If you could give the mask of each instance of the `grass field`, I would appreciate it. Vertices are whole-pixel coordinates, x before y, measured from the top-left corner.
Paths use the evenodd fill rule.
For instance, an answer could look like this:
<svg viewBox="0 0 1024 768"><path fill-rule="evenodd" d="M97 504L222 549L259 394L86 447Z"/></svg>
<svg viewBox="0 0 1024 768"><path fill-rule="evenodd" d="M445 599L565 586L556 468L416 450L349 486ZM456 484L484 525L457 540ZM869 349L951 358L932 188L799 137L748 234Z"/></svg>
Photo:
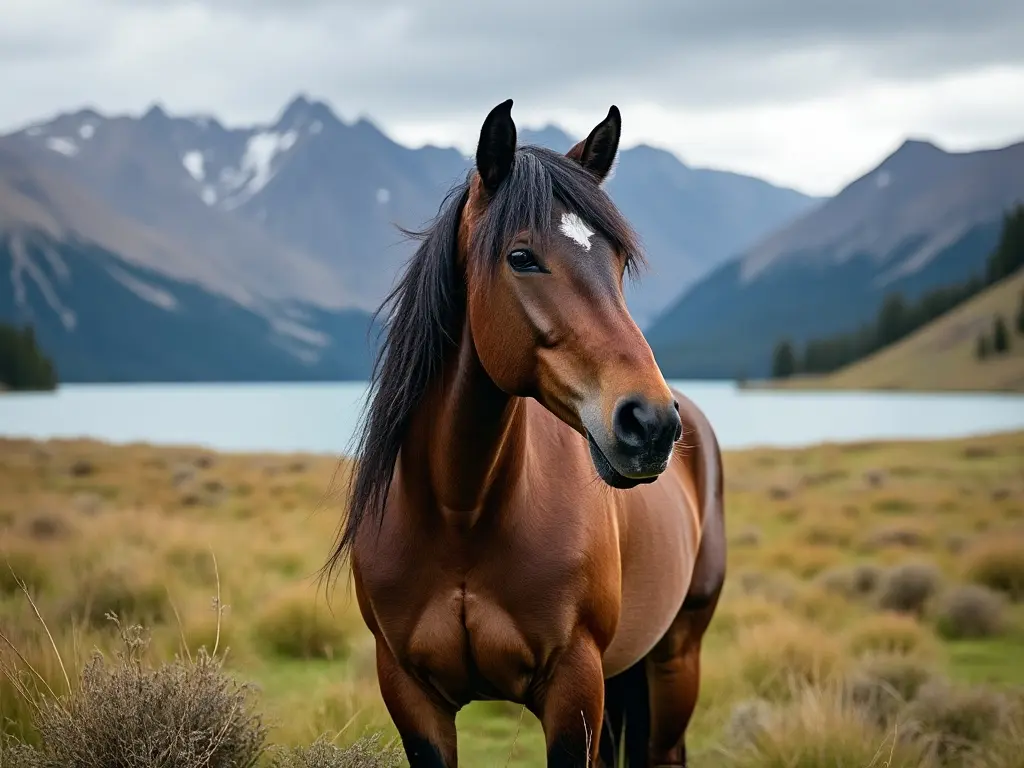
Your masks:
<svg viewBox="0 0 1024 768"><path fill-rule="evenodd" d="M702 693L690 734L693 766L1024 765L1012 742L1024 738L1023 699L1013 686L1024 686L1024 432L957 441L823 445L805 449L733 451L726 454L729 571L725 596L705 642ZM375 684L371 642L344 582L327 598L314 582L338 522L344 467L330 457L299 455L226 455L196 449L0 440L0 629L58 692L65 685L48 638L3 561L27 584L65 659L83 662L90 647L115 648L117 629L103 616L108 610L152 628L151 657L159 662L181 652L183 635L191 653L216 641L218 584L229 673L257 683L271 742L307 744L326 731L345 744L377 728L393 735ZM544 749L538 722L515 705L480 702L459 714L461 765L542 766ZM7 730L32 739L26 702L0 677L0 718ZM19 662L0 642L0 656L9 666Z"/></svg>
<svg viewBox="0 0 1024 768"><path fill-rule="evenodd" d="M864 359L825 376L800 376L781 381L750 382L745 386L811 390L824 389L861 390L885 389L924 391L981 391L1024 392L1024 336L1016 332L1014 326L1024 293L1024 270L991 287L902 340ZM995 314L1002 314L1010 337L1010 348L1006 354L979 361L975 355L978 337L983 333L991 336Z"/></svg>

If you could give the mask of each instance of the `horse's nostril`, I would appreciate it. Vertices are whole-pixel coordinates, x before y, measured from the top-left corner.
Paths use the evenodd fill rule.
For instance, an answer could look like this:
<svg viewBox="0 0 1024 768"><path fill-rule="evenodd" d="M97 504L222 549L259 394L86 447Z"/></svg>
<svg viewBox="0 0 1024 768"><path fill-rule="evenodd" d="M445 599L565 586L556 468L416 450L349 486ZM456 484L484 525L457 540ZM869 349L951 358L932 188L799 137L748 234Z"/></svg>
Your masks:
<svg viewBox="0 0 1024 768"><path fill-rule="evenodd" d="M652 421L651 407L638 398L629 398L619 404L614 415L613 425L616 438L623 443L629 446L639 448L643 446L649 438Z"/></svg>
<svg viewBox="0 0 1024 768"><path fill-rule="evenodd" d="M631 396L622 399L617 405L613 415L613 431L620 451L629 455L638 455L647 451L657 454L669 451L671 447L681 436L681 421L677 408L668 406L656 407L645 398L638 396Z"/></svg>

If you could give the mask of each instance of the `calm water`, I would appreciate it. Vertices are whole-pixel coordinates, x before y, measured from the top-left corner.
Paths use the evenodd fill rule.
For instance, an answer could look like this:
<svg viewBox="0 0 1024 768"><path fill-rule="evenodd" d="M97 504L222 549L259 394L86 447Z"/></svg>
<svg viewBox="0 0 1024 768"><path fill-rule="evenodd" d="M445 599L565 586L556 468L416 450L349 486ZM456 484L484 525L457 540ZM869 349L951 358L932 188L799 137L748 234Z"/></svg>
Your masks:
<svg viewBox="0 0 1024 768"><path fill-rule="evenodd" d="M63 386L56 394L0 394L0 435L11 437L89 437L107 441L202 445L217 449L244 451L301 451L345 453L357 424L367 387L360 383L315 384ZM672 382L707 411L724 449L762 445L800 445L818 442L911 437L949 437L1024 428L1024 398L1004 395L949 395L886 393L790 393L742 391L729 382Z"/></svg>

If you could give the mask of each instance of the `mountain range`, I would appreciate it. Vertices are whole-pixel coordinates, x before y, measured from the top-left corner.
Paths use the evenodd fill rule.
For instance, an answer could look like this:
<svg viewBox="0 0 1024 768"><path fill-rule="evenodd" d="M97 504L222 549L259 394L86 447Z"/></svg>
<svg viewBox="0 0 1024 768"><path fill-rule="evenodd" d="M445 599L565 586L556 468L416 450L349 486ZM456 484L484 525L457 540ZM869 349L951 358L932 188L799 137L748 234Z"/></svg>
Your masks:
<svg viewBox="0 0 1024 768"><path fill-rule="evenodd" d="M875 316L887 292L898 292L910 300L933 288L958 283L983 272L985 261L999 239L1004 212L1024 201L1024 142L979 151L948 152L929 142L909 139L876 167L834 195L723 262L695 282L644 331L666 376L677 378L735 378L768 376L775 344L784 338L797 343L853 330Z"/></svg>
<svg viewBox="0 0 1024 768"><path fill-rule="evenodd" d="M105 115L91 108L65 112L0 137L0 321L33 324L62 381L330 380L366 378L375 346L370 316L413 251L395 225L415 229L433 217L445 192L471 168L472 158L452 147L406 147L392 140L369 120L342 121L327 104L299 95L266 124L230 127L210 115L171 115L156 104L140 115ZM671 153L645 144L622 150L607 191L640 233L650 264L638 283L627 284L627 301L669 378L728 378L766 375L774 343L784 336L796 342L851 329L873 316L887 291L899 290L909 297L976 272L996 240L1003 210L1024 197L1024 144L955 154L922 140L908 140L875 168L829 199L814 198L740 174L689 166ZM577 140L559 127L519 130L519 140L565 151Z"/></svg>
<svg viewBox="0 0 1024 768"><path fill-rule="evenodd" d="M433 146L410 148L393 141L366 118L346 123L324 103L299 95L268 124L229 128L213 116L172 116L157 104L140 115L105 115L91 108L63 113L0 136L0 320L34 323L41 346L53 355L63 381L363 378L374 346L368 320L413 249L395 226L417 228L434 215L445 192L467 172L473 160L456 149ZM821 201L739 174L689 167L669 152L643 145L623 150L608 192L635 224L646 246L650 266L642 281L628 287L627 302L641 326L656 316L683 288L743 248ZM520 131L520 141L567 150L576 140L555 126Z"/></svg>

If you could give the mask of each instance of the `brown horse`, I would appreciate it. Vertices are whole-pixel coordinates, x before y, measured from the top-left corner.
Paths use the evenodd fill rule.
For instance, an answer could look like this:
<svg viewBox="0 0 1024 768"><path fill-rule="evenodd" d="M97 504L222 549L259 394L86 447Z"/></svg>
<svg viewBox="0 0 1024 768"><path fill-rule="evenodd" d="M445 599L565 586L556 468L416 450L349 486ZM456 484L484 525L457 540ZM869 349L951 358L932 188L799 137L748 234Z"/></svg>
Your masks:
<svg viewBox="0 0 1024 768"><path fill-rule="evenodd" d="M449 195L385 306L394 305L371 382L375 387L358 446L349 510L328 572L349 555L360 612L375 638L379 688L413 767L452 768L457 764L456 712L473 700L498 699L524 703L542 722L551 767L614 764L621 743L631 767L686 765L685 732L698 696L700 644L724 582L725 556L721 457L714 432L701 411L667 384L623 300L623 277L640 263L637 237L601 187L617 155L621 123L617 107L566 155L533 146L518 147L510 99L491 110L482 126L474 169Z"/></svg>

